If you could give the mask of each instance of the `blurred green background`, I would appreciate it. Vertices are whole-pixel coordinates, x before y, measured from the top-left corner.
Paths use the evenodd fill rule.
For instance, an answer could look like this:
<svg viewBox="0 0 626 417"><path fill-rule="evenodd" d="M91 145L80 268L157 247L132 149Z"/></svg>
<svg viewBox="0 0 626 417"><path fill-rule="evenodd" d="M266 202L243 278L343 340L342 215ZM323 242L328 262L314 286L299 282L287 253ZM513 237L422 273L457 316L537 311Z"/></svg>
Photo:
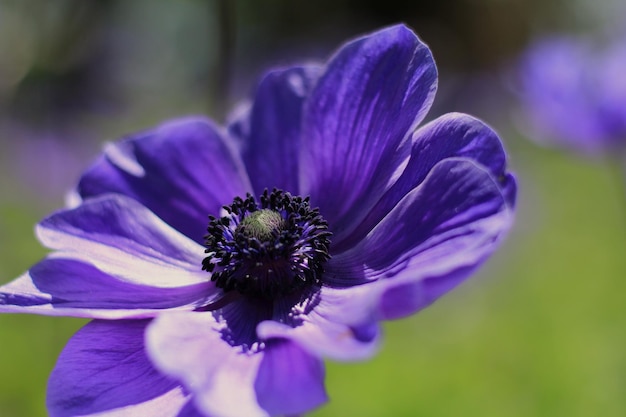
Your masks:
<svg viewBox="0 0 626 417"><path fill-rule="evenodd" d="M329 363L326 378L331 401L312 416L481 416L617 417L626 415L626 205L624 177L606 161L540 148L521 135L511 123L517 107L504 82L515 58L531 40L553 32L598 33L624 22L612 21L620 1L548 0L361 1L339 0L314 2L274 1L60 1L48 2L0 1L0 283L18 276L46 253L33 237L33 226L42 216L63 205L64 194L98 151L102 142L182 114L203 113L222 120L233 103L247 97L263 68L311 58L323 59L345 39L400 20L408 23L432 49L440 71L440 91L429 119L448 111L464 111L481 117L499 130L510 154L510 164L520 181L517 223L504 246L474 278L418 315L385 325L385 340L377 357L365 363ZM46 379L67 339L83 324L83 320L0 314L0 417L45 417Z"/></svg>

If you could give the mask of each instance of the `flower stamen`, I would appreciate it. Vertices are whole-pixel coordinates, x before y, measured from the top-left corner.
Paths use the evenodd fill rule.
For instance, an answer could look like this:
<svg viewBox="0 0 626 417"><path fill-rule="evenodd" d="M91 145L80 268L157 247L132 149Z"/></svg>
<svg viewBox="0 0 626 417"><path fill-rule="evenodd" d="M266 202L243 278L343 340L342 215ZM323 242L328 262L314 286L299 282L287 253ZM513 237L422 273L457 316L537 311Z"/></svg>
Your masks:
<svg viewBox="0 0 626 417"><path fill-rule="evenodd" d="M329 258L330 233L327 222L322 218L318 210L310 207L309 198L302 198L275 188L270 194L266 189L261 196L259 204L249 193L244 200L237 196L231 205L224 207L225 216L218 218L211 216L205 243L207 256L203 260L202 269L212 273L211 278L217 286L225 291L235 290L243 294L250 294L266 298L287 294L304 287L320 284L323 271L323 265Z"/></svg>

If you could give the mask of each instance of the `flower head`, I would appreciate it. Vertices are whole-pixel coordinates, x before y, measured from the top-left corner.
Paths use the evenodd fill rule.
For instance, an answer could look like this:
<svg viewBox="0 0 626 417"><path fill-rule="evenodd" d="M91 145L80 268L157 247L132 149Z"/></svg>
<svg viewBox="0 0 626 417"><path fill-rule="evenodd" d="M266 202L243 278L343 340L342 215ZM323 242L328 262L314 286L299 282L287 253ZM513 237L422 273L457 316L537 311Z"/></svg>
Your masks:
<svg viewBox="0 0 626 417"><path fill-rule="evenodd" d="M94 318L70 340L52 373L47 393L51 416L97 415L204 416L272 416L305 412L325 402L323 358L357 361L374 355L379 339L379 321L415 314L461 282L492 253L511 224L516 189L514 179L506 170L505 154L498 136L482 122L464 114L448 114L418 128L433 100L438 76L429 49L407 28L400 24L346 43L324 66L293 67L271 71L261 80L253 103L237 113L224 130L205 118L178 119L106 146L104 153L80 179L71 207L50 215L37 226L38 238L53 252L18 279L0 288L0 311Z"/></svg>
<svg viewBox="0 0 626 417"><path fill-rule="evenodd" d="M532 45L522 58L519 69L521 82L519 94L524 116L522 122L528 135L540 142L561 146L585 153L599 153L626 147L626 83L623 74L626 69L626 43L620 42L599 47L589 39L562 36L544 39Z"/></svg>

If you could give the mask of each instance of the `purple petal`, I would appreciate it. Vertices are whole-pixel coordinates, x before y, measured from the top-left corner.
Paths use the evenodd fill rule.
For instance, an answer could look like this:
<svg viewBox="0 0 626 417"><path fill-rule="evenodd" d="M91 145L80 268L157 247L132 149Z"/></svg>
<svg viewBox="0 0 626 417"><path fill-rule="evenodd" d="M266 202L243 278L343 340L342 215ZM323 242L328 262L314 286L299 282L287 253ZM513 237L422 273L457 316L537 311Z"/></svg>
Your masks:
<svg viewBox="0 0 626 417"><path fill-rule="evenodd" d="M34 313L48 315L59 315L96 318L127 318L152 317L164 309L193 309L199 304L203 304L214 295L215 289L210 282L172 288L164 288L148 286L125 281L104 273L91 265L70 259L48 258L35 265L25 274L16 280L0 288L0 312Z"/></svg>
<svg viewBox="0 0 626 417"><path fill-rule="evenodd" d="M512 212L497 182L487 170L471 161L464 159L447 159L436 165L421 185L405 196L391 212L354 248L332 258L327 267L327 280L331 285L348 286L370 282L365 286L382 294L388 290L387 299L382 300L380 315L384 318L393 318L413 313L429 304L463 280L493 252L512 223ZM391 290L399 285L406 285L403 290Z"/></svg>
<svg viewBox="0 0 626 417"><path fill-rule="evenodd" d="M275 321L265 321L259 324L257 331L260 338L265 339L279 338L291 340L315 356L329 358L334 360L349 361L366 359L374 355L378 349L379 331L374 314L376 300L369 298L369 292L358 289L336 289L324 287L321 292L319 304L310 312L306 316L302 324L294 327Z"/></svg>
<svg viewBox="0 0 626 417"><path fill-rule="evenodd" d="M307 67L297 67L268 73L260 83L250 115L249 133L242 141L242 156L245 163L256 195L260 195L264 189L279 188L298 195L298 167L301 127L302 107L321 70L319 67L309 66Z"/></svg>
<svg viewBox="0 0 626 417"><path fill-rule="evenodd" d="M462 266L444 275L432 277L427 277L420 281L416 281L411 277L405 274L395 282L383 281L381 286L380 297L378 308L381 319L398 319L415 313L431 304L437 299L457 286L479 266L480 261L472 265Z"/></svg>
<svg viewBox="0 0 626 417"><path fill-rule="evenodd" d="M310 194L313 204L319 207L335 232L347 226L375 203L375 199L388 188L390 180L409 152L407 136L422 119L429 108L434 96L437 78L436 69L429 49L405 26L399 25L375 33L347 44L334 56L312 93L305 108L300 173L300 188L302 195Z"/></svg>
<svg viewBox="0 0 626 417"><path fill-rule="evenodd" d="M177 417L207 417L206 415L198 411L193 401L191 399L176 416ZM131 417L135 417L133 416L128 416Z"/></svg>
<svg viewBox="0 0 626 417"><path fill-rule="evenodd" d="M148 328L147 339L149 355L160 370L184 382L185 386L193 393L196 405L199 409L212 416L259 416L292 414L308 411L324 403L327 399L323 384L324 376L323 362L287 340L268 340L261 350L246 350L228 343L223 336L223 325L217 323L211 313L163 314Z"/></svg>
<svg viewBox="0 0 626 417"><path fill-rule="evenodd" d="M212 313L166 313L159 316L148 329L146 339L148 354L157 368L164 373L182 382L193 395L196 407L202 412L213 417L267 416L266 411L259 406L254 386L263 354L246 352L226 342L222 337L223 326L214 319Z"/></svg>
<svg viewBox="0 0 626 417"><path fill-rule="evenodd" d="M161 287L177 287L207 282L208 274L200 269L204 251L202 247L170 227L146 208L133 200L120 195L106 195L88 200L76 208L58 212L43 220L36 229L38 237L45 246L60 251L57 256L74 259L92 264L103 272L137 284Z"/></svg>
<svg viewBox="0 0 626 417"><path fill-rule="evenodd" d="M271 340L266 343L265 353L259 369L255 385L259 405L271 415L286 415L297 414L309 411L319 406L328 400L324 387L324 365L322 361L303 350L297 345L291 342L283 340Z"/></svg>
<svg viewBox="0 0 626 417"><path fill-rule="evenodd" d="M127 195L139 201L173 227L197 242L202 243L206 227L208 214L218 215L222 205L231 203L235 196L243 195L250 190L242 165L222 135L209 119L189 118L164 124L152 130L130 137L123 141L111 144L105 149L105 153L82 177L77 190L83 199L113 192Z"/></svg>
<svg viewBox="0 0 626 417"><path fill-rule="evenodd" d="M144 348L144 331L149 321L144 320L134 321L92 321L73 336L61 354L49 380L47 404L51 417L66 417L107 412L106 416L119 417L143 416L160 417L173 417L184 407L188 400L187 396L181 386L175 381L159 373L152 365L146 355Z"/></svg>
<svg viewBox="0 0 626 417"><path fill-rule="evenodd" d="M335 234L333 238L333 251L341 252L349 247L353 242L361 240L408 192L418 186L426 177L437 163L448 158L467 158L485 167L500 183L507 201L512 207L515 197L515 182L506 172L506 156L498 135L488 126L481 121L465 114L451 113L440 117L417 130L413 135L413 143L410 158L405 169L382 199L375 205L356 229L349 234Z"/></svg>
<svg viewBox="0 0 626 417"><path fill-rule="evenodd" d="M274 314L272 303L264 299L243 296L232 300L216 312L220 321L224 325L221 331L221 335L232 344L247 348L253 347L260 343L256 330L257 324L264 320L268 320L272 318Z"/></svg>

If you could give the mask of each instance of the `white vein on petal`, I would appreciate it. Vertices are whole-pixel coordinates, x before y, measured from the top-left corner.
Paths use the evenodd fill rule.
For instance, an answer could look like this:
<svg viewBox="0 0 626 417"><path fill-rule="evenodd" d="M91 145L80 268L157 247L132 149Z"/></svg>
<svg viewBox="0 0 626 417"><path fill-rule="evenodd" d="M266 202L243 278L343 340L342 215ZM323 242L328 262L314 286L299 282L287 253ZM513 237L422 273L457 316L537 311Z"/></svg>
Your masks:
<svg viewBox="0 0 626 417"><path fill-rule="evenodd" d="M139 178L143 177L147 174L144 169L135 159L131 158L123 152L121 146L117 143L109 142L104 145L103 151L107 158L116 166L129 174Z"/></svg>
<svg viewBox="0 0 626 417"><path fill-rule="evenodd" d="M109 195L92 200L89 204L97 204L97 200L109 198L119 199L139 211L136 215L141 217L144 222L161 237L179 250L179 258L174 258L136 241L127 239L123 248L118 248L64 231L45 226L43 222L36 226L36 234L43 245L59 251L48 256L56 258L67 258L79 260L93 265L104 272L128 281L159 287L176 287L204 282L211 278L209 274L201 269L202 260L204 256L204 247L172 228L146 208L126 197Z"/></svg>

